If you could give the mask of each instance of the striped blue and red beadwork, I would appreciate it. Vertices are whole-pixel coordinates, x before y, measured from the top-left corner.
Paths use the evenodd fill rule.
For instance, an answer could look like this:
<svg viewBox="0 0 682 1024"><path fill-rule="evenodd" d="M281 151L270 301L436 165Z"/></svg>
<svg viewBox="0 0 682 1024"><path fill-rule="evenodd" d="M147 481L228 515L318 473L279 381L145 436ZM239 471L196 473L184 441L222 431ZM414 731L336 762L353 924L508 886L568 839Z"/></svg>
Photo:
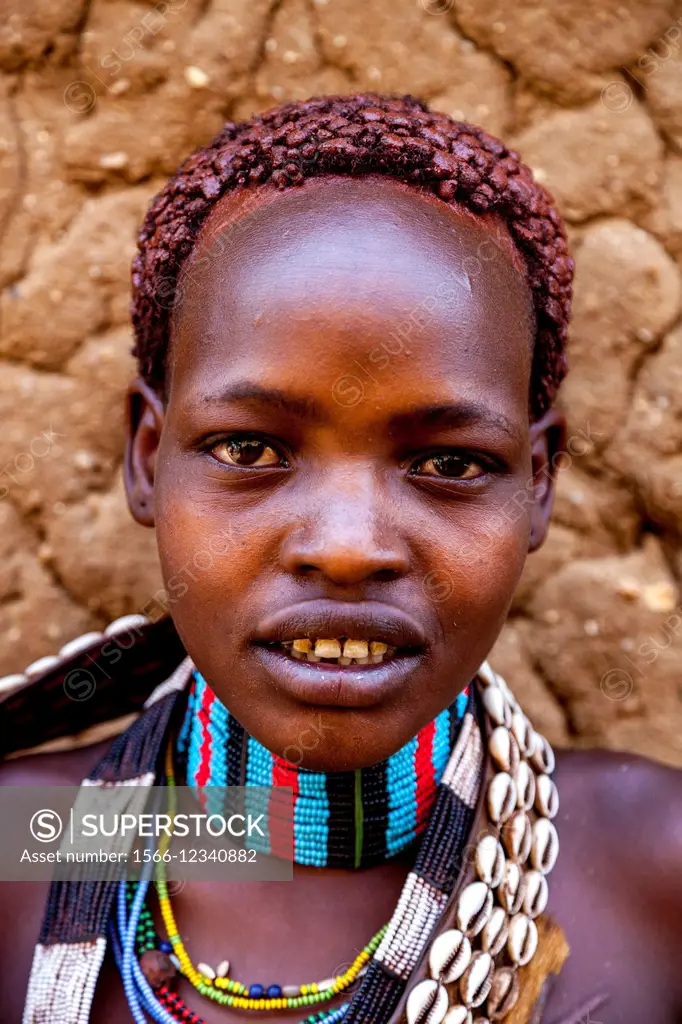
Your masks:
<svg viewBox="0 0 682 1024"><path fill-rule="evenodd" d="M289 787L293 793L294 861L311 866L351 868L366 867L394 856L411 844L425 830L440 781L469 699L469 688L394 755L376 765L355 771L323 773L297 766L273 754L246 731L221 702L197 670L191 682L187 710L177 740L178 759L185 772L187 784L210 794L208 787L250 786L263 787Z"/></svg>

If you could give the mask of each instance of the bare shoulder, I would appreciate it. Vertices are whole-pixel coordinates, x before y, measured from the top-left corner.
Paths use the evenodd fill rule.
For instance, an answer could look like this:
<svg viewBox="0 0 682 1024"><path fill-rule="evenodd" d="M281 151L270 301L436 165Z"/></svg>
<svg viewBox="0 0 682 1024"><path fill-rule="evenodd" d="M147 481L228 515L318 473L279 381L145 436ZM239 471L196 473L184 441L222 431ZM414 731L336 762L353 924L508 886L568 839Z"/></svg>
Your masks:
<svg viewBox="0 0 682 1024"><path fill-rule="evenodd" d="M606 864L613 883L636 885L640 892L647 889L656 902L665 892L670 903L679 909L679 930L682 934L682 771L638 756L602 750L588 751L563 751L557 754L556 780L560 796L560 810L557 821L562 847L584 861L585 854Z"/></svg>
<svg viewBox="0 0 682 1024"><path fill-rule="evenodd" d="M662 1024L682 1020L682 976L670 951L682 944L682 772L636 756L600 750L558 752L555 778L561 802L554 823L558 829L560 853L550 879L549 912L563 929L571 952L552 997L550 1020L575 1023L589 1019L610 1024L626 1024L645 1020Z"/></svg>
<svg viewBox="0 0 682 1024"><path fill-rule="evenodd" d="M35 754L0 762L0 786L63 785L78 785L90 772L111 744L110 740L66 752Z"/></svg>
<svg viewBox="0 0 682 1024"><path fill-rule="evenodd" d="M641 835L650 824L658 834L663 827L671 831L670 837L682 842L680 815L682 811L682 771L639 756L605 750L557 751L557 766L555 778L562 798L562 806L581 816L588 816L616 838L621 830L630 831L633 825Z"/></svg>

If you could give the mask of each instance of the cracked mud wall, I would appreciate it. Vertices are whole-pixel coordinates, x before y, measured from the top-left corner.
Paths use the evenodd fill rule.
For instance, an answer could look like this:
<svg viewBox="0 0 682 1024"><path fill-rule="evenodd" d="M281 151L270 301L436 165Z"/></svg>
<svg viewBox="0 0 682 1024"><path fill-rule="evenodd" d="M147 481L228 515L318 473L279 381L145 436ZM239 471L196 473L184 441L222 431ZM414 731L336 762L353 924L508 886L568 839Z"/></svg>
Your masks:
<svg viewBox="0 0 682 1024"><path fill-rule="evenodd" d="M222 124L290 98L363 89L416 93L448 113L476 122L511 141L554 194L569 226L577 268L570 374L563 392L571 441L559 478L554 524L547 544L530 559L509 620L492 658L554 742L626 748L682 766L682 3L673 0L523 1L511 5L500 0L94 0L3 0L0 31L0 674L16 671L77 635L124 613L150 609L160 582L153 535L130 520L121 488L122 392L133 369L128 313L129 268L137 226L151 197L192 148L207 141Z"/></svg>

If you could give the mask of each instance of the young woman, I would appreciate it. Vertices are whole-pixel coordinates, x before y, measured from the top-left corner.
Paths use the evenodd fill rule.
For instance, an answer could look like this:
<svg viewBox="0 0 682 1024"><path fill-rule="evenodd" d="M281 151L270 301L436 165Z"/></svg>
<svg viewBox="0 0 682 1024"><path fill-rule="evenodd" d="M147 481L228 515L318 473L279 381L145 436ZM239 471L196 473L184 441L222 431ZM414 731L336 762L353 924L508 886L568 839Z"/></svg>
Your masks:
<svg viewBox="0 0 682 1024"><path fill-rule="evenodd" d="M553 404L562 378L572 270L560 217L516 154L481 130L430 111L416 100L367 96L326 98L290 105L241 125L228 124L210 146L191 157L153 203L143 226L133 273L133 312L140 376L130 387L126 483L132 515L156 529L170 617L142 627L129 621L75 643L7 687L3 752L8 755L138 710L136 721L113 742L7 760L0 775L4 784L163 782L165 772L181 782L290 785L295 795L293 883L189 883L169 896L165 886L5 886L1 892L3 1020L28 1024L142 1021L326 1020L328 1024L455 1024L487 1020L552 1024L671 1024L682 1019L682 853L680 776L645 759L595 752L553 754L485 660L501 629L526 558L545 539L564 424ZM108 664L89 701L67 701L62 688L98 661ZM137 636L107 656L122 628Z"/></svg>

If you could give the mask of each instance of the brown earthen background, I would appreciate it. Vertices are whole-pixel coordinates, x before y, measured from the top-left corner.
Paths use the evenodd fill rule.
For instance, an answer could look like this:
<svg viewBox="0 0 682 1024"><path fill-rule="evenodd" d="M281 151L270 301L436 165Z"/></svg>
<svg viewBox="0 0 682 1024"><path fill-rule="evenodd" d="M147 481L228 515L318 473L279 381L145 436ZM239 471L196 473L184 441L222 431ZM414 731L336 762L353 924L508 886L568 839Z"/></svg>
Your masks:
<svg viewBox="0 0 682 1024"><path fill-rule="evenodd" d="M153 535L130 520L121 485L123 387L133 371L128 322L129 265L137 226L151 196L194 146L206 142L227 118L235 119L293 97L368 89L413 93L510 139L553 192L569 223L577 266L570 374L563 396L570 413L570 454L560 475L554 525L546 546L530 559L509 623L492 657L552 741L630 749L682 766L682 293L682 3L669 0L396 0L159 0L1 0L0 29L0 673L16 671L76 635L128 612L153 609L160 582Z"/></svg>

